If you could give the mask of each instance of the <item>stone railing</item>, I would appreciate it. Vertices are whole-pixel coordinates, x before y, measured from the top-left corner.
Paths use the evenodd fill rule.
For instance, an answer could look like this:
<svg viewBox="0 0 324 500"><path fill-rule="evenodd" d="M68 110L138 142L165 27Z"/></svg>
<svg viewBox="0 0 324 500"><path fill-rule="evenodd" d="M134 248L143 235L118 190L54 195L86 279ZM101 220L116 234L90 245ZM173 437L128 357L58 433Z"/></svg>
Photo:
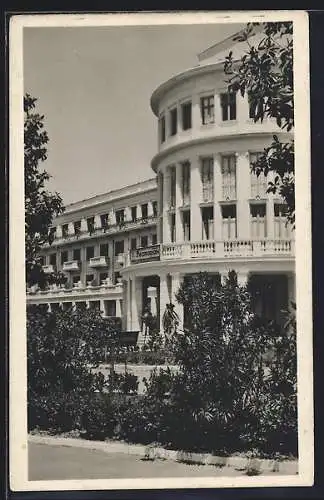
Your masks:
<svg viewBox="0 0 324 500"><path fill-rule="evenodd" d="M47 289L43 290L32 288L27 290L27 301L36 303L42 299L43 302L51 301L55 299L65 298L64 299L89 295L94 296L106 296L111 294L113 297L118 296L122 297L123 293L123 283L121 282L114 284L108 279L103 281L101 285L89 284L85 285L80 282L71 286L61 285L50 285Z"/></svg>

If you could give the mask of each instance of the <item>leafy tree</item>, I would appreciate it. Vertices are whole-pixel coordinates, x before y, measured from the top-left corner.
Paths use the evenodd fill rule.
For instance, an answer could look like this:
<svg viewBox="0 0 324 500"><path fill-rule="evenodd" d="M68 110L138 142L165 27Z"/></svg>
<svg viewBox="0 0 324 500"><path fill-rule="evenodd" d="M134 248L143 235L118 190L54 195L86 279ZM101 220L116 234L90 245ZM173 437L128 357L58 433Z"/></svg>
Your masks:
<svg viewBox="0 0 324 500"><path fill-rule="evenodd" d="M46 146L49 140L47 132L44 129L44 116L35 112L36 104L37 99L27 94L24 97L24 158L25 180L25 236L26 258L26 281L29 286L37 283L41 285L45 282L45 276L42 271L39 254L42 247L45 243L51 243L53 240L53 234L50 228L54 217L63 212L63 205L61 197L58 193L51 193L45 189L46 183L51 176L44 170L40 170L40 164L46 160L47 156L47 150Z"/></svg>
<svg viewBox="0 0 324 500"><path fill-rule="evenodd" d="M224 71L229 76L228 85L229 91L240 92L243 97L247 93L249 98L250 108L254 115L254 122L261 121L266 117L273 118L284 133L291 131L294 126L293 58L293 22L270 23L249 23L246 28L235 37L234 41L247 44L247 50L238 61L234 59L232 51L227 57L224 64ZM269 147L265 148L261 156L252 166L252 170L258 175L262 172L267 176L269 172L273 172L273 178L268 183L268 192L279 193L287 203L287 219L294 227L295 221L295 206L294 139L284 140L275 135ZM256 41L250 36L261 30L261 36Z"/></svg>

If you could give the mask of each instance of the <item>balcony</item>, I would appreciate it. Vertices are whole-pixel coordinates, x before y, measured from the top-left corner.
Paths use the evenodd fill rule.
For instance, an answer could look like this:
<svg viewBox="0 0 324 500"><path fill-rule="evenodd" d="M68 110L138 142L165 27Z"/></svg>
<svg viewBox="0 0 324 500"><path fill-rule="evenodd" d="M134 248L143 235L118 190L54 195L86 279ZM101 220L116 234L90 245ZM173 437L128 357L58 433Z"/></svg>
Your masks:
<svg viewBox="0 0 324 500"><path fill-rule="evenodd" d="M51 274L55 272L56 268L57 267L51 264L48 265L44 265L43 264L42 269L45 274Z"/></svg>
<svg viewBox="0 0 324 500"><path fill-rule="evenodd" d="M132 264L135 263L147 262L160 260L160 245L153 245L144 248L140 248L132 250L131 249L130 256L130 261Z"/></svg>
<svg viewBox="0 0 324 500"><path fill-rule="evenodd" d="M89 265L89 267L94 268L105 268L109 266L109 258L106 256L95 256L97 257L90 258Z"/></svg>
<svg viewBox="0 0 324 500"><path fill-rule="evenodd" d="M79 261L75 260L71 261L67 261L63 263L63 271L79 271L80 269L80 265Z"/></svg>

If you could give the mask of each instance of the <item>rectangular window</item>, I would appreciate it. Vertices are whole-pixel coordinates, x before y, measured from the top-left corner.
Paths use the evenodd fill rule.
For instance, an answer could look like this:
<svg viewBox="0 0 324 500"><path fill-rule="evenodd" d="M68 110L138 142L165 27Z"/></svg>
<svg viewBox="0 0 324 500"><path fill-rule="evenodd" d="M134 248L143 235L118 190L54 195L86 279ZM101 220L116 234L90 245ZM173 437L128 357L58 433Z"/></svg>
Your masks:
<svg viewBox="0 0 324 500"><path fill-rule="evenodd" d="M171 214L170 219L170 238L172 243L175 242L176 235L175 230L176 229L175 222L175 214Z"/></svg>
<svg viewBox="0 0 324 500"><path fill-rule="evenodd" d="M81 259L81 250L79 249L74 249L73 252L73 260L80 261Z"/></svg>
<svg viewBox="0 0 324 500"><path fill-rule="evenodd" d="M124 253L124 240L120 240L122 241L116 241L115 244L115 256L119 256L117 255Z"/></svg>
<svg viewBox="0 0 324 500"><path fill-rule="evenodd" d="M203 194L203 202L212 202L214 198L214 192L213 169L213 158L203 158L201 162L201 175Z"/></svg>
<svg viewBox="0 0 324 500"><path fill-rule="evenodd" d="M211 95L210 96L202 97L200 100L201 116L203 125L214 123L215 118L214 115L214 97L215 96Z"/></svg>
<svg viewBox="0 0 324 500"><path fill-rule="evenodd" d="M94 217L91 217L87 219L87 228L89 233L92 234L94 231Z"/></svg>
<svg viewBox="0 0 324 500"><path fill-rule="evenodd" d="M253 239L262 239L267 237L266 222L266 204L250 204L251 222L251 234Z"/></svg>
<svg viewBox="0 0 324 500"><path fill-rule="evenodd" d="M187 211L183 211L182 215L183 233L183 237L184 241L190 241L190 212L188 209Z"/></svg>
<svg viewBox="0 0 324 500"><path fill-rule="evenodd" d="M89 302L89 308L92 310L100 310L100 301L98 300L93 300Z"/></svg>
<svg viewBox="0 0 324 500"><path fill-rule="evenodd" d="M214 226L213 207L204 207L201 212L202 218L202 240L212 240L214 237Z"/></svg>
<svg viewBox="0 0 324 500"><path fill-rule="evenodd" d="M290 225L287 220L287 205L283 204L276 203L274 206L274 230L276 239L290 239L292 230Z"/></svg>
<svg viewBox="0 0 324 500"><path fill-rule="evenodd" d="M148 236L146 235L144 236L142 236L140 240L141 244L142 249L144 246L144 248L148 246Z"/></svg>
<svg viewBox="0 0 324 500"><path fill-rule="evenodd" d="M74 232L77 237L81 232L81 221L77 221L75 222L74 223Z"/></svg>
<svg viewBox="0 0 324 500"><path fill-rule="evenodd" d="M153 201L152 204L153 216L156 217L157 217L158 213L158 206L157 201Z"/></svg>
<svg viewBox="0 0 324 500"><path fill-rule="evenodd" d="M101 214L100 217L101 222L101 226L103 229L107 229L108 228L108 224L109 218L108 214Z"/></svg>
<svg viewBox="0 0 324 500"><path fill-rule="evenodd" d="M135 238L131 238L131 250L135 250L137 247L137 239Z"/></svg>
<svg viewBox="0 0 324 500"><path fill-rule="evenodd" d="M182 116L182 126L183 130L187 130L192 128L192 106L191 102L187 102L183 104L182 104L181 108Z"/></svg>
<svg viewBox="0 0 324 500"><path fill-rule="evenodd" d="M177 131L177 108L173 108L170 112L170 135L172 136L176 135Z"/></svg>
<svg viewBox="0 0 324 500"><path fill-rule="evenodd" d="M56 266L57 258L56 253L53 253L49 255L49 261L50 265Z"/></svg>
<svg viewBox="0 0 324 500"><path fill-rule="evenodd" d="M74 276L73 277L73 284L75 284L79 283L80 279L80 275L76 275Z"/></svg>
<svg viewBox="0 0 324 500"><path fill-rule="evenodd" d="M141 215L142 219L145 219L146 220L148 216L148 204L146 203L141 205Z"/></svg>
<svg viewBox="0 0 324 500"><path fill-rule="evenodd" d="M250 119L254 119L256 115L257 107L257 101L255 101L252 97L252 95L249 91L248 95L249 111L249 117Z"/></svg>
<svg viewBox="0 0 324 500"><path fill-rule="evenodd" d="M64 224L63 226L62 224L62 234L63 238L66 238L68 235L68 224Z"/></svg>
<svg viewBox="0 0 324 500"><path fill-rule="evenodd" d="M185 161L182 165L182 195L183 205L185 206L190 204L190 163Z"/></svg>
<svg viewBox="0 0 324 500"><path fill-rule="evenodd" d="M44 266L45 264L45 256L41 255L39 258L39 262L41 266Z"/></svg>
<svg viewBox="0 0 324 500"><path fill-rule="evenodd" d="M223 200L232 200L236 199L236 159L235 155L222 156L222 180Z"/></svg>
<svg viewBox="0 0 324 500"><path fill-rule="evenodd" d="M116 221L117 225L123 225L125 221L125 213L124 209L120 209L122 210L116 210Z"/></svg>
<svg viewBox="0 0 324 500"><path fill-rule="evenodd" d="M235 120L236 120L236 94L234 93L224 93L220 95L221 103L222 117L222 121Z"/></svg>
<svg viewBox="0 0 324 500"><path fill-rule="evenodd" d="M175 208L176 200L176 167L172 166L173 167L169 167L170 177L170 208Z"/></svg>
<svg viewBox="0 0 324 500"><path fill-rule="evenodd" d="M137 218L137 207L135 206L133 207L131 207L131 214L132 222L136 222Z"/></svg>
<svg viewBox="0 0 324 500"><path fill-rule="evenodd" d="M105 244L100 244L100 256L104 256L108 257L109 253L109 244L107 243L103 243Z"/></svg>
<svg viewBox="0 0 324 500"><path fill-rule="evenodd" d="M236 220L236 205L223 205L222 208L222 234L223 240L229 240L236 239L237 235Z"/></svg>
<svg viewBox="0 0 324 500"><path fill-rule="evenodd" d="M160 119L160 141L161 143L165 142L166 138L166 130L165 121L165 117L163 114Z"/></svg>
<svg viewBox="0 0 324 500"><path fill-rule="evenodd" d="M65 261L66 263L68 260L68 251L62 251L61 254L61 264L63 265Z"/></svg>
<svg viewBox="0 0 324 500"><path fill-rule="evenodd" d="M116 317L116 301L114 300L107 300L104 302L105 306L105 312L106 316L111 317Z"/></svg>
<svg viewBox="0 0 324 500"><path fill-rule="evenodd" d="M99 276L100 282L101 285L105 279L106 280L108 277L108 273L106 272L102 272L102 274L101 272Z"/></svg>
<svg viewBox="0 0 324 500"><path fill-rule="evenodd" d="M92 258L94 257L94 247L92 246L88 246L90 247L86 247L86 260L88 261Z"/></svg>
<svg viewBox="0 0 324 500"><path fill-rule="evenodd" d="M152 245L156 245L157 243L157 235L158 234L154 233L151 235L151 243Z"/></svg>
<svg viewBox="0 0 324 500"><path fill-rule="evenodd" d="M252 166L259 158L263 154L260 152L256 153L250 153L250 164L251 170L250 174L251 178L251 198L265 198L267 189L267 181L266 177L263 172L258 175L252 171Z"/></svg>

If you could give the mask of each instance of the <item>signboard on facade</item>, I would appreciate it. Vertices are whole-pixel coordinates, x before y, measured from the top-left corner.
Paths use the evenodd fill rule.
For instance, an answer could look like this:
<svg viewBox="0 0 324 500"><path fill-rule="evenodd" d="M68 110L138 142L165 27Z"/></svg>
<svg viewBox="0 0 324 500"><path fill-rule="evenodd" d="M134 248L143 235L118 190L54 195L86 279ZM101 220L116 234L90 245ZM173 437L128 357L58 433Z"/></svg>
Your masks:
<svg viewBox="0 0 324 500"><path fill-rule="evenodd" d="M148 247L135 249L131 251L131 255L130 256L131 262L135 262L138 263L143 262L156 261L160 260L160 245L153 245Z"/></svg>

